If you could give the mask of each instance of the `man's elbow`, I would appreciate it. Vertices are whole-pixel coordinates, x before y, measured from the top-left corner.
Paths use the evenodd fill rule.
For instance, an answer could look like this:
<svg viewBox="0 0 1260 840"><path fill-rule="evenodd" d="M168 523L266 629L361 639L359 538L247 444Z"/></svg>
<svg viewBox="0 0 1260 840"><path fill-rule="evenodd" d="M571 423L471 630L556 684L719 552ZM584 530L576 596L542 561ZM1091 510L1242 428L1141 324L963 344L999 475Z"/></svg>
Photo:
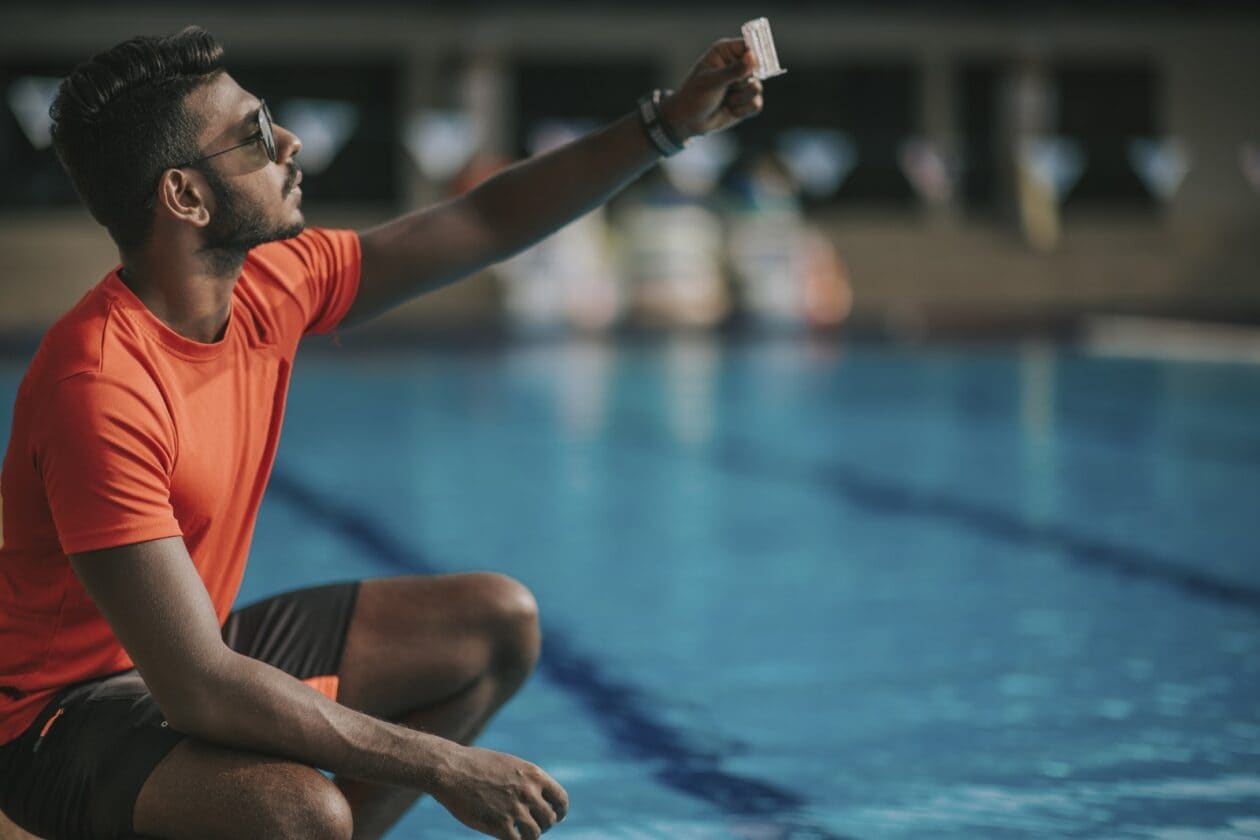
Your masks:
<svg viewBox="0 0 1260 840"><path fill-rule="evenodd" d="M168 725L180 732L210 741L220 742L232 740L234 728L239 720L239 715L232 712L241 704L234 700L231 686L240 680L232 673L230 664L224 663L209 667L187 669L169 679L161 688L154 686L153 695Z"/></svg>
<svg viewBox="0 0 1260 840"><path fill-rule="evenodd" d="M204 699L196 697L192 689L184 689L172 696L168 695L160 698L155 697L166 722L169 726L182 733L207 740L220 740L218 731L222 725L212 705Z"/></svg>

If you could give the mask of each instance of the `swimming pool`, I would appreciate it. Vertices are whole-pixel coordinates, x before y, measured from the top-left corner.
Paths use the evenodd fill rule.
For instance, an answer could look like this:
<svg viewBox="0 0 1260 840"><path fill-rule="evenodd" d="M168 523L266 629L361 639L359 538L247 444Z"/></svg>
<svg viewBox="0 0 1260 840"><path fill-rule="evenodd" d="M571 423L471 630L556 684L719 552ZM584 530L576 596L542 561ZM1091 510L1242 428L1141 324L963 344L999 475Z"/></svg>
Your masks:
<svg viewBox="0 0 1260 840"><path fill-rule="evenodd" d="M1260 488L1260 367L1097 358L1045 344L910 348L888 344L846 346L787 339L729 342L695 337L619 344L553 342L499 349L358 352L321 350L298 357L276 473L261 517L242 600L305 584L403 571L501 570L527 583L541 602L544 656L531 682L491 725L481 743L539 762L570 791L571 817L551 835L571 838L1260 837L1260 530L1253 493ZM391 837L472 837L432 802L421 804ZM0 367L0 391L11 401L23 362Z"/></svg>

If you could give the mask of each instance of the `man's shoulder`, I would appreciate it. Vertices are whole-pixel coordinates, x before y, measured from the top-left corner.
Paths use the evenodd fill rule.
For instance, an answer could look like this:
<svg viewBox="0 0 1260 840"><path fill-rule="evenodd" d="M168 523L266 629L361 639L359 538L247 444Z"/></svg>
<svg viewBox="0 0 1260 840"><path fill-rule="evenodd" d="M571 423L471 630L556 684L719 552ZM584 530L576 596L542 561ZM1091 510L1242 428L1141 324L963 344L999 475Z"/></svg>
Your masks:
<svg viewBox="0 0 1260 840"><path fill-rule="evenodd" d="M59 318L45 333L30 367L29 373L51 384L86 372L100 372L103 363L105 338L112 315L112 300L104 290L105 279L94 286L70 309Z"/></svg>
<svg viewBox="0 0 1260 840"><path fill-rule="evenodd" d="M124 315L116 286L119 282L111 271L46 331L24 377L23 388L26 398L42 402L55 392L69 390L80 391L90 383L128 384L133 390L138 386L149 398L151 389L147 383L152 377L144 357L147 352L140 327Z"/></svg>
<svg viewBox="0 0 1260 840"><path fill-rule="evenodd" d="M291 336L295 342L323 317L329 305L348 289L357 289L360 255L358 235L354 230L308 227L295 237L259 245L249 252L235 294L258 318L271 319L268 326Z"/></svg>

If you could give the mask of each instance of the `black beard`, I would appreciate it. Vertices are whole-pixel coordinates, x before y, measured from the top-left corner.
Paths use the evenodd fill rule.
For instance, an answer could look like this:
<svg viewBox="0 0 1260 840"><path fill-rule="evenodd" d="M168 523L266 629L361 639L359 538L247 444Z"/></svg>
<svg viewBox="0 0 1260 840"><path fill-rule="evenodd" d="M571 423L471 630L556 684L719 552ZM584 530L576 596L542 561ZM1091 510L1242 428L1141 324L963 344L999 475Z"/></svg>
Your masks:
<svg viewBox="0 0 1260 840"><path fill-rule="evenodd" d="M210 264L216 274L238 273L249 250L264 243L292 238L304 230L304 221L281 226L269 222L261 206L250 201L214 171L208 168L202 171L215 195L217 207L205 232L205 243L199 252ZM291 188L287 182L285 196ZM294 180L292 173L288 181Z"/></svg>

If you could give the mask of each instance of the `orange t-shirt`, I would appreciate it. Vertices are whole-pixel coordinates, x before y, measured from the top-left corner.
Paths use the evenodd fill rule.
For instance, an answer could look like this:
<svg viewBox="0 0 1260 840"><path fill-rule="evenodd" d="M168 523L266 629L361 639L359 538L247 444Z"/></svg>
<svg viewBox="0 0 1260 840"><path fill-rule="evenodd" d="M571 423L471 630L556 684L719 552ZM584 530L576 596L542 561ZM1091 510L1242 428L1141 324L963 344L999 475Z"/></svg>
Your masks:
<svg viewBox="0 0 1260 840"><path fill-rule="evenodd" d="M355 232L309 229L296 238L253 248L234 287L228 324L223 339L207 345L182 337L156 318L121 281L115 268L47 332L18 390L9 445L0 478L3 513L0 552L0 744L19 736L56 692L69 684L133 667L131 661L73 572L67 555L181 535L223 624L238 592L260 504L277 450L292 362L301 337L331 331L347 313L359 289L360 245Z"/></svg>

